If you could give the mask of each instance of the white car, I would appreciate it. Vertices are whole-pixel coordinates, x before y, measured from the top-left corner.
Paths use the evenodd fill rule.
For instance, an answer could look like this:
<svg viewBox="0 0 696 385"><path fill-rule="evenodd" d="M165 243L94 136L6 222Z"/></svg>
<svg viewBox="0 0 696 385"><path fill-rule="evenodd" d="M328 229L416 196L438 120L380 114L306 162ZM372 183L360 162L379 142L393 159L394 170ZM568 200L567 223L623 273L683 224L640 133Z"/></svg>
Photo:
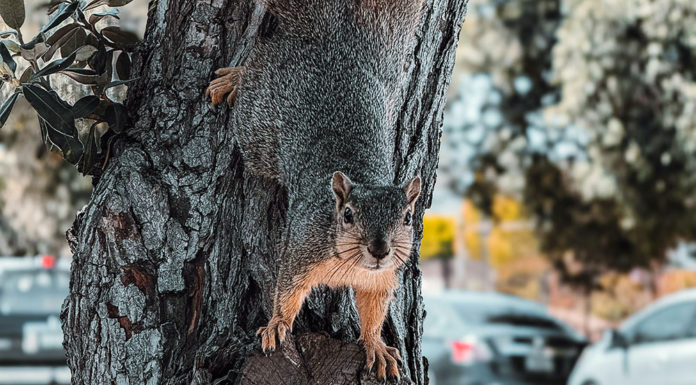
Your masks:
<svg viewBox="0 0 696 385"><path fill-rule="evenodd" d="M628 319L619 329L606 332L601 340L585 349L571 375L567 385L696 385L696 289L689 289L664 297Z"/></svg>

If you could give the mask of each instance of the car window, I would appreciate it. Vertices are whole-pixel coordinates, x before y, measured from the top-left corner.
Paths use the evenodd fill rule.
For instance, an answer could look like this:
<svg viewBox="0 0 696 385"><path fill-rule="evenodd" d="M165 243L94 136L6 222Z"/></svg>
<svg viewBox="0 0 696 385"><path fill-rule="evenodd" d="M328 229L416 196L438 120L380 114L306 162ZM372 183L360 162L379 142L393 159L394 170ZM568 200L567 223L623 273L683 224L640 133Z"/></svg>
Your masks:
<svg viewBox="0 0 696 385"><path fill-rule="evenodd" d="M503 305L494 303L490 304L482 303L476 304L467 304L456 308L462 318L468 322L473 323L485 323L526 327L530 327L557 330L561 330L560 326L550 318L532 308L521 306Z"/></svg>
<svg viewBox="0 0 696 385"><path fill-rule="evenodd" d="M502 324L515 326L530 327L560 331L563 330L557 323L550 319L531 314L526 314L509 313L505 314L501 314L488 317L487 322L495 324Z"/></svg>
<svg viewBox="0 0 696 385"><path fill-rule="evenodd" d="M658 311L654 314L649 316L644 320L637 324L634 330L633 339L633 343L646 343L673 340L687 338L691 325L693 321L696 308L696 303L685 303L670 306Z"/></svg>
<svg viewBox="0 0 696 385"><path fill-rule="evenodd" d="M27 314L59 314L63 301L69 292L69 272L50 270L28 270L26 271L16 271L5 273L0 280L0 315Z"/></svg>
<svg viewBox="0 0 696 385"><path fill-rule="evenodd" d="M552 318L543 314L532 307L494 301L490 302L477 302L473 301L463 302L451 302L434 299L429 299L424 302L428 315L424 323L425 330L438 330L444 327L451 327L455 323L469 326L474 325L491 324L539 328L559 331L564 329Z"/></svg>
<svg viewBox="0 0 696 385"><path fill-rule="evenodd" d="M442 303L434 301L427 301L425 304L426 316L424 320L424 327L423 331L425 336L436 336L449 334L453 330L464 330L464 323L459 315L452 308L452 307Z"/></svg>

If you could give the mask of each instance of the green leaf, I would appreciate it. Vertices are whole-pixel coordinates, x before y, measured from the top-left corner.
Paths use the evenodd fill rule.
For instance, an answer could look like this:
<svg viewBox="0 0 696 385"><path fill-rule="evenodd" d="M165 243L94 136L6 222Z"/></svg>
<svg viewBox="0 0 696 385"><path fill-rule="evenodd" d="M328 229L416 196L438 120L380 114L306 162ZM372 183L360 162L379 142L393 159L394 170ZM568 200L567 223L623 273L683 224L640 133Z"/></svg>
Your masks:
<svg viewBox="0 0 696 385"><path fill-rule="evenodd" d="M131 70L131 61L130 57L126 52L122 51L119 55L116 62L116 72L120 80L122 80L130 78Z"/></svg>
<svg viewBox="0 0 696 385"><path fill-rule="evenodd" d="M102 12L92 14L89 18L89 23L93 25L94 25L101 20L106 17L113 17L117 19L120 19L118 15L119 13L118 9L110 9L110 10Z"/></svg>
<svg viewBox="0 0 696 385"><path fill-rule="evenodd" d="M77 164L81 158L83 153L83 145L77 137L77 135L73 136L66 136L57 131L53 130L48 122L39 115L39 121L42 134L42 138L47 145L52 149L55 147L61 151L64 159L72 164Z"/></svg>
<svg viewBox="0 0 696 385"><path fill-rule="evenodd" d="M134 45L138 43L140 39L135 33L128 31L123 30L118 27L114 26L110 26L104 28L100 31L102 35L111 41L119 45L125 46Z"/></svg>
<svg viewBox="0 0 696 385"><path fill-rule="evenodd" d="M123 6L129 4L129 3L134 0L107 0L107 4L111 7L118 7Z"/></svg>
<svg viewBox="0 0 696 385"><path fill-rule="evenodd" d="M135 81L139 79L137 78L132 78L134 79L121 80L113 81L107 84L104 89L112 88L113 87L130 83Z"/></svg>
<svg viewBox="0 0 696 385"><path fill-rule="evenodd" d="M68 33L75 29L81 26L77 23L72 23L64 26L60 28L51 35L46 41L47 44L52 46L58 42Z"/></svg>
<svg viewBox="0 0 696 385"><path fill-rule="evenodd" d="M78 0L68 4L62 4L58 9L53 17L49 21L49 22L40 29L39 34L40 35L50 30L58 25L69 17L73 15L79 4Z"/></svg>
<svg viewBox="0 0 696 385"><path fill-rule="evenodd" d="M23 0L0 0L0 14L7 25L12 28L19 30L23 24L25 20L25 8Z"/></svg>
<svg viewBox="0 0 696 385"><path fill-rule="evenodd" d="M77 136L77 131L75 125L73 112L56 94L50 93L41 87L33 84L23 84L23 92L26 99L43 119L44 119L51 129L65 136Z"/></svg>
<svg viewBox="0 0 696 385"><path fill-rule="evenodd" d="M107 84L108 80L106 73L102 74L97 74L93 71L88 69L83 69L72 68L61 71L61 73L69 77L79 83L86 85L92 85Z"/></svg>
<svg viewBox="0 0 696 385"><path fill-rule="evenodd" d="M62 56L64 57L77 50L86 47L92 47L85 45L87 34L82 28L78 29L64 40L61 42L60 51ZM78 54L78 58L75 60L84 60L79 53Z"/></svg>
<svg viewBox="0 0 696 385"><path fill-rule="evenodd" d="M19 79L20 84L21 83L24 83L29 82L31 76L33 75L34 71L32 67L30 66L31 67L27 67Z"/></svg>
<svg viewBox="0 0 696 385"><path fill-rule="evenodd" d="M46 62L50 60L58 49L59 48L64 45L67 39L78 30L79 26L77 23L73 23L64 26L59 29L50 36L46 41L46 42L50 47L46 53L41 58Z"/></svg>
<svg viewBox="0 0 696 385"><path fill-rule="evenodd" d="M2 128L6 122L13 107L16 100L20 94L19 92L15 92L14 94L10 96L8 100L0 107L0 128Z"/></svg>
<svg viewBox="0 0 696 385"><path fill-rule="evenodd" d="M100 98L94 95L90 95L82 98L76 102L72 108L75 118L82 118L86 117L94 111L98 107L100 102Z"/></svg>
<svg viewBox="0 0 696 385"><path fill-rule="evenodd" d="M84 148L84 153L78 164L78 171L85 175L89 174L93 168L95 163L96 159L95 155L99 152L97 133L97 126L100 122L95 122L91 127L89 133L83 146Z"/></svg>
<svg viewBox="0 0 696 385"><path fill-rule="evenodd" d="M108 2L108 0L95 0L87 4L83 10L83 11L87 11L100 6L102 5L106 5Z"/></svg>
<svg viewBox="0 0 696 385"><path fill-rule="evenodd" d="M4 45L5 45L8 50L12 53L19 53L20 51L20 45L14 41L9 39L2 39L0 42Z"/></svg>
<svg viewBox="0 0 696 385"><path fill-rule="evenodd" d="M21 50L21 55L25 60L30 61L39 59L43 55L48 51L48 47L44 44L36 45L32 46L34 47L30 49L26 49L21 46L20 52Z"/></svg>
<svg viewBox="0 0 696 385"><path fill-rule="evenodd" d="M0 44L0 57L4 63L6 63L13 72L16 71L16 63L12 57L12 55L4 44Z"/></svg>
<svg viewBox="0 0 696 385"><path fill-rule="evenodd" d="M110 129L117 133L121 133L125 128L127 124L128 118L128 113L126 108L122 104L116 103L109 106L106 110L104 118L109 125Z"/></svg>
<svg viewBox="0 0 696 385"><path fill-rule="evenodd" d="M89 33L85 42L85 44L90 45L94 47L98 47L100 39L97 38L94 34L90 33Z"/></svg>
<svg viewBox="0 0 696 385"><path fill-rule="evenodd" d="M97 49L88 60L89 66L99 73L103 73L106 67L107 61L107 52L104 43L100 39Z"/></svg>
<svg viewBox="0 0 696 385"><path fill-rule="evenodd" d="M99 74L95 71L91 69L83 68L68 68L61 72L71 72L82 75L97 75Z"/></svg>
<svg viewBox="0 0 696 385"><path fill-rule="evenodd" d="M50 63L40 70L33 75L32 78L36 79L40 77L52 74L67 68L74 62L76 56L76 52L73 52L72 54L65 58L54 61Z"/></svg>
<svg viewBox="0 0 696 385"><path fill-rule="evenodd" d="M81 45L77 50L77 56L76 60L82 63L82 67L87 64L88 64L88 60L92 57L97 50L96 48L90 45Z"/></svg>
<svg viewBox="0 0 696 385"><path fill-rule="evenodd" d="M43 141L52 148L55 147L61 151L64 158L70 163L75 164L79 161L83 153L83 147L78 136L77 130L74 124L74 117L72 111L71 106L61 100L55 91L47 91L38 86L26 83L23 87L25 97L35 109L39 115L39 120Z"/></svg>

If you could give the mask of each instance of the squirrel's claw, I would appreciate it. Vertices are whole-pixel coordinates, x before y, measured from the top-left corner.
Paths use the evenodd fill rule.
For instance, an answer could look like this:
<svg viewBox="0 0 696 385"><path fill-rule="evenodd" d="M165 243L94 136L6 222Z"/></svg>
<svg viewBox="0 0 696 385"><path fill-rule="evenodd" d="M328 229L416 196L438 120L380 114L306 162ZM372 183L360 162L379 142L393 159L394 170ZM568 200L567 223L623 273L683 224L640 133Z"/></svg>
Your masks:
<svg viewBox="0 0 696 385"><path fill-rule="evenodd" d="M206 90L206 96L211 97L211 101L214 106L225 100L225 95L229 94L226 99L229 104L231 104L236 96L238 88L241 82L241 78L245 71L245 67L242 66L238 67L231 67L221 68L215 71L215 74L219 76L218 78L212 80Z"/></svg>
<svg viewBox="0 0 696 385"><path fill-rule="evenodd" d="M388 375L397 379L400 378L398 363L401 359L400 353L397 349L387 346L380 339L368 342L364 340L364 346L366 354L366 365L368 370L372 370L376 363L376 374L381 379L385 379Z"/></svg>
<svg viewBox="0 0 696 385"><path fill-rule="evenodd" d="M262 349L264 353L273 352L276 348L276 336L279 344L282 344L290 327L288 323L273 317L267 326L259 328L257 331L257 335L261 335Z"/></svg>

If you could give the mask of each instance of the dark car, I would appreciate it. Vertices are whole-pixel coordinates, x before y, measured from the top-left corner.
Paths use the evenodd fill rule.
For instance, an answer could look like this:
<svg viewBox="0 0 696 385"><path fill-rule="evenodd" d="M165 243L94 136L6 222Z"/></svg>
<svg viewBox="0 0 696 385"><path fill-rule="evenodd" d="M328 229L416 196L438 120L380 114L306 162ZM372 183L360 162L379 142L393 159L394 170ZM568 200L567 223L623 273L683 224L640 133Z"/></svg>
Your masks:
<svg viewBox="0 0 696 385"><path fill-rule="evenodd" d="M536 303L516 297L494 293L451 291L424 297L426 314L423 337L423 353L429 361L430 384L437 385L565 385L570 372L587 342L582 336L548 314L544 307Z"/></svg>
<svg viewBox="0 0 696 385"><path fill-rule="evenodd" d="M59 316L61 306L68 293L69 277L69 269L56 265L56 260L50 257L25 258L21 260L0 264L0 384L57 384L70 383L70 373L66 366L65 354L62 346L63 336Z"/></svg>

